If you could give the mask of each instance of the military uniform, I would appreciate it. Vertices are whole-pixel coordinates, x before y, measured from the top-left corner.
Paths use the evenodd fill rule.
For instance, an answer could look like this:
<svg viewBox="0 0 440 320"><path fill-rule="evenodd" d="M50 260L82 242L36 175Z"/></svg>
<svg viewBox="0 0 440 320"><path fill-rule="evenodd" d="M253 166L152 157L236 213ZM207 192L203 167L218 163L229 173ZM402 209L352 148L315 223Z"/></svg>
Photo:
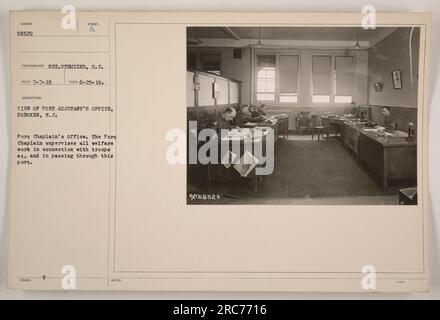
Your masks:
<svg viewBox="0 0 440 320"><path fill-rule="evenodd" d="M232 127L233 127L231 123L225 120L222 114L219 114L217 118L216 124L216 128L219 130L226 129L232 129Z"/></svg>
<svg viewBox="0 0 440 320"><path fill-rule="evenodd" d="M384 118L384 127L388 129L394 129L392 124L392 120L390 115L385 115Z"/></svg>
<svg viewBox="0 0 440 320"><path fill-rule="evenodd" d="M265 116L265 112L263 110L259 109L255 110L252 110L251 113L252 117L258 117L262 118L260 117Z"/></svg>
<svg viewBox="0 0 440 320"><path fill-rule="evenodd" d="M247 114L241 111L239 111L236 116L234 120L234 123L238 126L239 126L250 121L251 119L251 117Z"/></svg>

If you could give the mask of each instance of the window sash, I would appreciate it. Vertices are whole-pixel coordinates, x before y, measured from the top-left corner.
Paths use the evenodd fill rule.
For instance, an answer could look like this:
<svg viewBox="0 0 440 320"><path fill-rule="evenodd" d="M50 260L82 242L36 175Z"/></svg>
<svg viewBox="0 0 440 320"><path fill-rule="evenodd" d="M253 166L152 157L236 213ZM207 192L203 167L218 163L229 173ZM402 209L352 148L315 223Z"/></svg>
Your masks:
<svg viewBox="0 0 440 320"><path fill-rule="evenodd" d="M257 93L257 101L275 101L275 93Z"/></svg>
<svg viewBox="0 0 440 320"><path fill-rule="evenodd" d="M311 102L314 104L350 104L354 99L355 86L354 86L356 74L356 63L354 55L322 54L312 55L311 82ZM326 84L322 86L316 83L317 77L321 82L324 77L319 76L325 74Z"/></svg>
<svg viewBox="0 0 440 320"><path fill-rule="evenodd" d="M256 101L279 103L298 103L300 58L299 54L280 53L274 54L255 53L255 68L255 96Z"/></svg>
<svg viewBox="0 0 440 320"><path fill-rule="evenodd" d="M335 56L335 96L353 96L355 67L354 60L354 56Z"/></svg>
<svg viewBox="0 0 440 320"><path fill-rule="evenodd" d="M332 75L332 55L312 55L312 94L318 96L331 95Z"/></svg>
<svg viewBox="0 0 440 320"><path fill-rule="evenodd" d="M275 101L276 95L276 55L272 54L262 54L256 56L256 62L257 66L256 71L256 97L257 101L269 101L267 102Z"/></svg>
<svg viewBox="0 0 440 320"><path fill-rule="evenodd" d="M255 53L255 83L254 87L255 91L254 96L257 101L267 101L279 104L291 104L298 103L299 99L300 67L300 54L296 53L287 53L266 54ZM319 53L311 55L311 81L310 85L311 99L311 103L316 104L350 104L354 99L356 67L355 55L348 55Z"/></svg>
<svg viewBox="0 0 440 320"><path fill-rule="evenodd" d="M280 94L286 93L291 94L297 94L298 92L299 65L299 55L279 55L279 64L280 90Z"/></svg>
<svg viewBox="0 0 440 320"><path fill-rule="evenodd" d="M298 94L284 94L280 93L279 95L279 99L280 103L298 103Z"/></svg>

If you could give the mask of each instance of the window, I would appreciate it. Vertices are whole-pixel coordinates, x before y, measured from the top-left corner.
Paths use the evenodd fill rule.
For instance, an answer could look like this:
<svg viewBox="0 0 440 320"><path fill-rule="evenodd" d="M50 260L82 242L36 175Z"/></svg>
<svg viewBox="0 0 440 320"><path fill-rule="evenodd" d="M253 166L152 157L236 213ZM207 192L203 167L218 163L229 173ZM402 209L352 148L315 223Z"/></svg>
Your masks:
<svg viewBox="0 0 440 320"><path fill-rule="evenodd" d="M332 56L322 55L313 55L312 58L312 103L330 103L331 97L331 80L332 60Z"/></svg>
<svg viewBox="0 0 440 320"><path fill-rule="evenodd" d="M349 104L353 101L354 87L355 61L353 56L316 55L312 55L312 103L332 103Z"/></svg>
<svg viewBox="0 0 440 320"><path fill-rule="evenodd" d="M353 101L353 97L351 96L335 96L334 98L334 102L337 103L346 103L348 104L352 102Z"/></svg>
<svg viewBox="0 0 440 320"><path fill-rule="evenodd" d="M299 55L279 54L258 54L256 57L256 100L262 102L285 103L298 103L298 93L299 59Z"/></svg>
<svg viewBox="0 0 440 320"><path fill-rule="evenodd" d="M200 57L200 66L202 70L220 75L221 71L220 54L218 54L212 53L214 54L201 54Z"/></svg>
<svg viewBox="0 0 440 320"><path fill-rule="evenodd" d="M299 63L299 55L279 55L280 84L279 101L281 103L298 103L298 85Z"/></svg>
<svg viewBox="0 0 440 320"><path fill-rule="evenodd" d="M336 103L351 103L353 100L354 83L354 79L355 65L353 56L335 56L335 83L334 87L335 89L334 96L335 94L334 101Z"/></svg>
<svg viewBox="0 0 440 320"><path fill-rule="evenodd" d="M257 88L256 93L256 97L258 101L275 101L275 84L276 80L275 76L276 64L276 55L257 55L257 67L256 84Z"/></svg>
<svg viewBox="0 0 440 320"><path fill-rule="evenodd" d="M293 103L297 103L298 101L298 95L296 94L282 94L280 93L279 99L281 103L289 103L287 102Z"/></svg>
<svg viewBox="0 0 440 320"><path fill-rule="evenodd" d="M255 56L255 98L257 102L278 105L290 105L299 103L300 71L301 59L298 53L290 53L287 49L277 53L259 51ZM320 53L311 55L311 80L310 84L311 102L314 104L334 104L347 105L353 102L354 98L355 84L355 56L346 54L342 53Z"/></svg>

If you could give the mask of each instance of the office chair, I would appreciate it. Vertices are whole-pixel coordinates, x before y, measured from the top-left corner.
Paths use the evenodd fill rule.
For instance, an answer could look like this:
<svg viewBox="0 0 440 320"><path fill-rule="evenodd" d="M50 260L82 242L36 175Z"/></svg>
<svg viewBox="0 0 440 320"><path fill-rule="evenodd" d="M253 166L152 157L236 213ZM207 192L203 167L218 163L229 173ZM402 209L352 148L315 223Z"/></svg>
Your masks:
<svg viewBox="0 0 440 320"><path fill-rule="evenodd" d="M319 142L320 138L323 134L325 128L322 124L321 117L321 115L317 114L313 114L312 116L311 114L310 122L312 130L312 141L314 138L315 133L317 133Z"/></svg>
<svg viewBox="0 0 440 320"><path fill-rule="evenodd" d="M300 112L297 116L297 129L300 135L302 133L302 129L305 128L308 130L310 129L310 113L308 112Z"/></svg>

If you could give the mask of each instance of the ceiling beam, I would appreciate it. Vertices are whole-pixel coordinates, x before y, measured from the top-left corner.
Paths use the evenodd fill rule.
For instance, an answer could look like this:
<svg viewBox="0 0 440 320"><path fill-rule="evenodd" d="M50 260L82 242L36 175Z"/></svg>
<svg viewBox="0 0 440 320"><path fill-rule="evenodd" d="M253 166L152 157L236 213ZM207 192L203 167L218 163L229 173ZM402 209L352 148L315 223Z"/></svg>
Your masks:
<svg viewBox="0 0 440 320"><path fill-rule="evenodd" d="M377 34L377 36L371 39L370 42L371 46L375 46L377 43L381 41L387 37L392 33L398 29L398 27L390 27L385 29L384 30L384 31Z"/></svg>
<svg viewBox="0 0 440 320"><path fill-rule="evenodd" d="M187 43L200 44L204 43L203 42L203 41L193 35L192 33L188 32L187 33Z"/></svg>
<svg viewBox="0 0 440 320"><path fill-rule="evenodd" d="M343 49L354 49L355 44L355 40L347 41L340 41L296 40L283 40L263 39L262 44L263 48L308 48L306 49L312 48L319 49L326 48L326 49L330 48L334 49L338 48ZM256 45L255 39L243 39L239 40L225 39L221 39L201 38L202 43L194 46L199 47L223 47L242 48ZM367 41L359 41L362 49L366 49L370 47L370 43Z"/></svg>
<svg viewBox="0 0 440 320"><path fill-rule="evenodd" d="M222 30L229 36L233 39L236 40L241 40L241 38L232 30L228 27L221 27Z"/></svg>

